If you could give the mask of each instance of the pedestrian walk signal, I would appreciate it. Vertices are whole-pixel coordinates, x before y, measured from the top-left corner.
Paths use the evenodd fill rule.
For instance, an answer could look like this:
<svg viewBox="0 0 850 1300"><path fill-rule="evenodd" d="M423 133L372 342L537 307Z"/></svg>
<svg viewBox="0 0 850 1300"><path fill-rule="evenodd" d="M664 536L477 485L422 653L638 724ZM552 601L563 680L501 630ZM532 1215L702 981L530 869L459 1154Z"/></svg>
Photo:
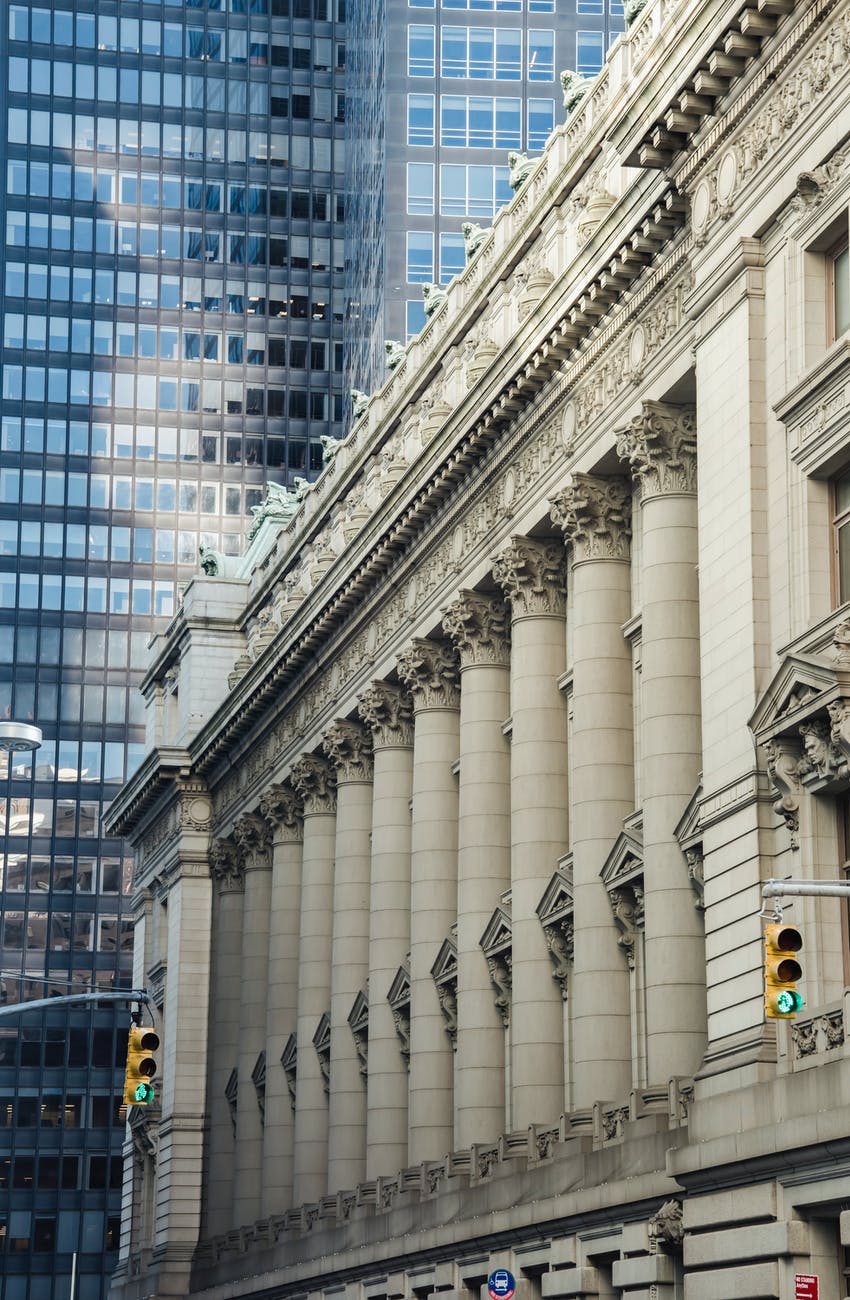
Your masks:
<svg viewBox="0 0 850 1300"><path fill-rule="evenodd" d="M797 956L803 946L802 935L796 927L779 922L766 925L764 937L764 997L765 1017L773 1019L792 1019L804 1005L803 999L796 986L802 975L802 968Z"/></svg>
<svg viewBox="0 0 850 1300"><path fill-rule="evenodd" d="M134 1025L129 1030L124 1092L123 1101L125 1105L149 1105L155 1100L155 1090L151 1080L157 1073L158 1067L156 1056L161 1041L153 1029Z"/></svg>

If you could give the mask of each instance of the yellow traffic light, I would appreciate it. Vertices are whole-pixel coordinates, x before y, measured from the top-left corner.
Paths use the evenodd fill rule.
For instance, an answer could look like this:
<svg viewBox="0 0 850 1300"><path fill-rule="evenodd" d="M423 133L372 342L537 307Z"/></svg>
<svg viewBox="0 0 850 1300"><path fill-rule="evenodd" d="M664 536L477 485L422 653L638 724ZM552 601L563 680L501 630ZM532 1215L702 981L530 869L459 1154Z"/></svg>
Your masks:
<svg viewBox="0 0 850 1300"><path fill-rule="evenodd" d="M796 987L796 983L802 976L802 968L796 956L803 947L802 935L796 927L779 921L766 925L764 937L764 1005L766 1018L792 1019L803 1006L803 999Z"/></svg>
<svg viewBox="0 0 850 1300"><path fill-rule="evenodd" d="M157 1074L158 1066L154 1054L159 1050L160 1040L154 1029L133 1025L129 1031L123 1102L127 1105L149 1105L154 1101L155 1091L150 1080Z"/></svg>

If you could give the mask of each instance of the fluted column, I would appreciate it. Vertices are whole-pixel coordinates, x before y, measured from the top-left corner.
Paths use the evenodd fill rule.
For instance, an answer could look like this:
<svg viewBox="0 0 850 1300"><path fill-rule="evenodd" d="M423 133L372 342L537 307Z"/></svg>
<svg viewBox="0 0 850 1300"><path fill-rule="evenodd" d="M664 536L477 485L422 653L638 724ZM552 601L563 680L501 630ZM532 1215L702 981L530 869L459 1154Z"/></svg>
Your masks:
<svg viewBox="0 0 850 1300"><path fill-rule="evenodd" d="M646 402L640 415L618 436L617 453L630 467L641 506L642 687L641 784L643 807L647 1053L648 1081L658 1083L674 1075L687 1075L697 1069L704 1049L706 1017L704 950L701 914L695 908L687 867L673 831L697 785L701 751L695 417L693 409Z"/></svg>
<svg viewBox="0 0 850 1300"><path fill-rule="evenodd" d="M412 795L412 706L407 691L377 680L364 692L359 703L360 717L372 731L374 756L369 964L369 1060L367 1090L367 1179L394 1173L407 1166L407 1104L408 1076L387 997L394 976L407 957L410 941L410 802Z"/></svg>
<svg viewBox="0 0 850 1300"><path fill-rule="evenodd" d="M288 1084L281 1065L281 1057L289 1035L296 1033L302 849L303 837L303 806L300 798L288 783L273 786L261 797L260 810L272 828L272 881L269 914L268 984L266 1028L266 1069L262 1188L262 1217L281 1213L292 1207L294 1118Z"/></svg>
<svg viewBox="0 0 850 1300"><path fill-rule="evenodd" d="M454 1149L494 1140L505 1128L504 1031L494 1005L492 986L480 940L491 914L510 883L510 753L503 729L510 710L509 626L502 598L465 590L443 615L442 624L460 654L460 677L457 936L458 970Z"/></svg>
<svg viewBox="0 0 850 1300"><path fill-rule="evenodd" d="M239 819L232 832L242 860L244 876L243 917L238 1054L238 1098L234 1179L234 1222L247 1225L260 1218L262 1203L262 1165L263 1131L262 1115L253 1077L265 1045L268 972L269 920L271 892L271 861L269 828L261 815L250 813Z"/></svg>
<svg viewBox="0 0 850 1300"><path fill-rule="evenodd" d="M221 839L212 843L210 865L214 881L212 990L210 1003L209 1064L207 1109L210 1117L206 1219L206 1235L212 1238L233 1228L234 1190L233 1177L235 1138L230 1106L226 1094L227 1085L238 1059L242 941L243 863L236 845L231 839Z"/></svg>
<svg viewBox="0 0 850 1300"><path fill-rule="evenodd" d="M577 473L551 504L552 521L562 529L571 553L573 688L571 766L571 836L575 919L573 968L570 989L573 1064L572 1101L580 1109L597 1101L624 1099L632 1088L628 969L600 871L628 815L634 810L632 656L622 630L631 613L631 483L621 478L604 479Z"/></svg>
<svg viewBox="0 0 850 1300"><path fill-rule="evenodd" d="M336 845L333 904L332 967L330 1009L330 1078L328 1136L328 1192L351 1188L366 1178L366 1083L349 1021L356 994L367 991L369 962L369 904L371 857L372 781L373 771L371 733L359 723L337 719L323 738L323 748L336 774L337 788Z"/></svg>
<svg viewBox="0 0 850 1300"><path fill-rule="evenodd" d="M459 694L457 657L449 643L417 638L398 658L399 677L410 688L414 711L413 790L411 839L410 1032L409 1137L408 1164L438 1158L453 1148L453 1049L431 971L438 952L457 916L457 780L452 770L459 753Z"/></svg>
<svg viewBox="0 0 850 1300"><path fill-rule="evenodd" d="M302 875L298 975L296 1108L295 1113L293 1199L295 1205L318 1200L327 1191L328 1103L320 1062L313 1040L322 1016L329 1012L330 1002L336 795L335 776L327 761L307 752L293 766L290 780L304 801Z"/></svg>
<svg viewBox="0 0 850 1300"><path fill-rule="evenodd" d="M567 765L567 716L558 681L565 671L565 557L560 543L515 537L494 561L493 575L511 604L511 826L512 1002L510 1014L511 1054L512 1129L558 1118L564 1106L563 1016L560 992L552 977L547 945L536 911L544 890L568 844Z"/></svg>

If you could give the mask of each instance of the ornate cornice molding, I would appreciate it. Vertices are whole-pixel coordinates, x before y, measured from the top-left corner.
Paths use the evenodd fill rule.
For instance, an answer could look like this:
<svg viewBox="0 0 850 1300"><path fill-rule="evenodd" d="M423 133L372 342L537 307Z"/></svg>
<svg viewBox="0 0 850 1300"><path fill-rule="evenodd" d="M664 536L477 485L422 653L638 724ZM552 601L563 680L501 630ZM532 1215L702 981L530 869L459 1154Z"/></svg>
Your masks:
<svg viewBox="0 0 850 1300"><path fill-rule="evenodd" d="M360 696L358 707L359 716L372 732L374 749L394 747L411 747L413 743L413 706L409 693L400 687L381 681L373 681Z"/></svg>
<svg viewBox="0 0 850 1300"><path fill-rule="evenodd" d="M565 558L563 547L557 542L542 542L515 535L509 544L493 559L493 578L503 590L511 605L512 620L524 617L546 615L563 617L566 609Z"/></svg>
<svg viewBox="0 0 850 1300"><path fill-rule="evenodd" d="M244 864L236 844L232 840L223 838L213 841L210 851L210 870L221 894L241 892L244 884Z"/></svg>
<svg viewBox="0 0 850 1300"><path fill-rule="evenodd" d="M581 473L568 475L565 488L550 500L550 516L554 524L563 530L566 543L572 546L574 562L597 560L628 561L630 556L631 524L631 484L624 477L604 478Z"/></svg>
<svg viewBox="0 0 850 1300"><path fill-rule="evenodd" d="M282 841L299 841L303 839L303 802L289 782L269 786L261 796L259 805L261 814L271 825L275 839Z"/></svg>
<svg viewBox="0 0 850 1300"><path fill-rule="evenodd" d="M693 407L671 405L655 402L643 402L641 415L634 418L629 426L617 434L616 453L628 466L642 501L669 494L695 495L697 476L697 444L695 411Z"/></svg>
<svg viewBox="0 0 850 1300"><path fill-rule="evenodd" d="M268 869L271 864L271 835L269 826L264 817L256 813L245 813L234 825L232 835L238 846L245 871Z"/></svg>
<svg viewBox="0 0 850 1300"><path fill-rule="evenodd" d="M504 601L499 596L491 596L468 590L462 590L456 599L442 614L442 628L454 644L460 658L461 670L471 666L482 665L508 667L510 659L510 624Z"/></svg>
<svg viewBox="0 0 850 1300"><path fill-rule="evenodd" d="M410 690L414 712L436 709L459 709L460 703L459 674L457 655L452 644L425 638L416 638L398 657L397 664L399 677Z"/></svg>
<svg viewBox="0 0 850 1300"><path fill-rule="evenodd" d="M328 814L336 811L336 776L330 762L312 753L304 753L293 766L290 775L291 783L303 798L305 816Z"/></svg>
<svg viewBox="0 0 850 1300"><path fill-rule="evenodd" d="M322 739L323 750L336 772L337 784L350 783L370 783L373 778L373 749L371 732L365 725L346 719L336 719Z"/></svg>

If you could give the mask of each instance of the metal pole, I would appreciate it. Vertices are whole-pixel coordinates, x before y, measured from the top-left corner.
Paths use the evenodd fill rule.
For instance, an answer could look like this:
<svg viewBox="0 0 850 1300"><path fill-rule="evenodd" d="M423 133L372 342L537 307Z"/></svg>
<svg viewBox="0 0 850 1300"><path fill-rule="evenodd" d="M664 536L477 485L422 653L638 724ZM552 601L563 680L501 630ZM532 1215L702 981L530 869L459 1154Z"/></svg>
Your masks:
<svg viewBox="0 0 850 1300"><path fill-rule="evenodd" d="M831 880L827 881L778 880L772 879L764 883L762 889L762 898L789 896L825 896L850 898L850 881Z"/></svg>
<svg viewBox="0 0 850 1300"><path fill-rule="evenodd" d="M76 1281L77 1261L77 1252L72 1253L72 1265L70 1287L70 1300L75 1300Z"/></svg>
<svg viewBox="0 0 850 1300"><path fill-rule="evenodd" d="M0 1008L0 1018L22 1014L29 1011L68 1005L104 1002L140 1003L146 1005L150 1005L150 997L146 990L128 990L70 995L64 995L8 1005Z"/></svg>

